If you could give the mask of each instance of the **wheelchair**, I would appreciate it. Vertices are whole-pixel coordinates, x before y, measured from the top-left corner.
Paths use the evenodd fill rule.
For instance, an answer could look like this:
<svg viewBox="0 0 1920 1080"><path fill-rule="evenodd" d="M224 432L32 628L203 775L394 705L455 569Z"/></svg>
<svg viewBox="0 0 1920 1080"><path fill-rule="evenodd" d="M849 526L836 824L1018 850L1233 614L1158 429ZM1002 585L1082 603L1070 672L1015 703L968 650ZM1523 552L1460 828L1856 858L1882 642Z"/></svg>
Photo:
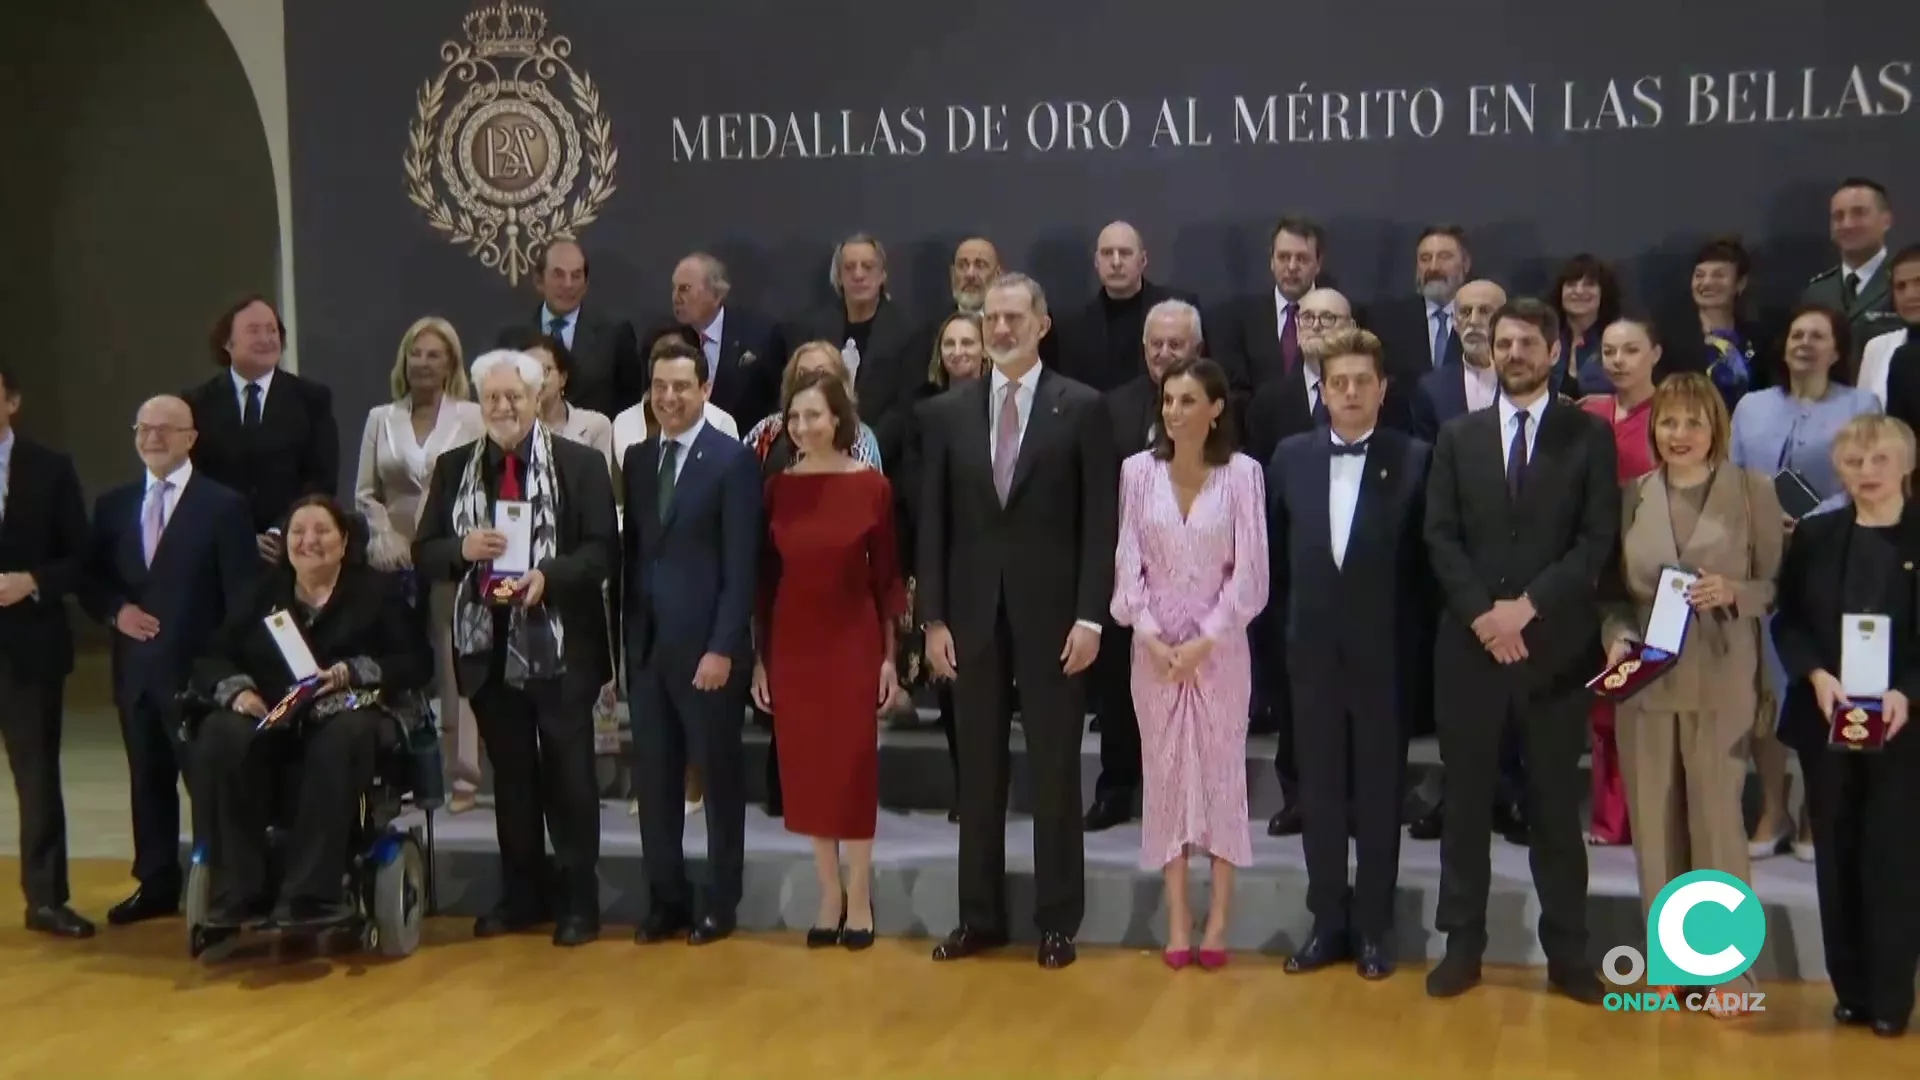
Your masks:
<svg viewBox="0 0 1920 1080"><path fill-rule="evenodd" d="M206 836L195 807L195 841L189 864L183 904L190 957L212 961L226 954L244 932L353 938L365 952L392 957L408 957L420 946L426 917L434 913L434 813L446 801L440 742L423 692L392 701L376 701L372 707L393 720L392 738L381 737L373 781L360 800L346 885L351 915L335 923L282 925L271 918L242 927L210 926L211 876ZM290 833L292 799L286 796L297 784L283 784L268 832L268 880L278 881L282 868L281 856ZM192 744L201 722L220 707L205 695L191 689L176 699L180 739L191 765ZM394 823L410 808L423 811L423 824L402 829Z"/></svg>

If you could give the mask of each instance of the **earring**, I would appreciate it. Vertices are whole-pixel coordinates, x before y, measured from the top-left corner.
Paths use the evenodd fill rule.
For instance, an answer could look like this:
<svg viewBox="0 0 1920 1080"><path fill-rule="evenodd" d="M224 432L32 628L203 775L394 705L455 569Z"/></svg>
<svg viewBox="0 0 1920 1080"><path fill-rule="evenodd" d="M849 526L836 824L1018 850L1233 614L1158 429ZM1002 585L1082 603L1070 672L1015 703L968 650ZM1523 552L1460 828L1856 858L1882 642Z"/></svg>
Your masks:
<svg viewBox="0 0 1920 1080"><path fill-rule="evenodd" d="M1209 430L1216 430L1218 426L1218 422L1217 418L1211 421L1210 420Z"/></svg>

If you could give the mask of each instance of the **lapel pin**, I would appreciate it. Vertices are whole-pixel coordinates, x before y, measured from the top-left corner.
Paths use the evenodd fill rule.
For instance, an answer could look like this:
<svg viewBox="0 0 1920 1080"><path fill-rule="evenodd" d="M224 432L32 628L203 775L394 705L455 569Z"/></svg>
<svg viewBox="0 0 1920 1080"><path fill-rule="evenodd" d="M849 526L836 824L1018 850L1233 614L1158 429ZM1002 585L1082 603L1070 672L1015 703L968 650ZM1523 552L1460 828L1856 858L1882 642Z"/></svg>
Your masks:
<svg viewBox="0 0 1920 1080"><path fill-rule="evenodd" d="M1379 472L1379 478L1383 480L1388 478L1388 474L1387 470L1383 468Z"/></svg>
<svg viewBox="0 0 1920 1080"><path fill-rule="evenodd" d="M1903 569L1907 571L1912 571L1914 568L1914 564L1910 561L1903 563Z"/></svg>

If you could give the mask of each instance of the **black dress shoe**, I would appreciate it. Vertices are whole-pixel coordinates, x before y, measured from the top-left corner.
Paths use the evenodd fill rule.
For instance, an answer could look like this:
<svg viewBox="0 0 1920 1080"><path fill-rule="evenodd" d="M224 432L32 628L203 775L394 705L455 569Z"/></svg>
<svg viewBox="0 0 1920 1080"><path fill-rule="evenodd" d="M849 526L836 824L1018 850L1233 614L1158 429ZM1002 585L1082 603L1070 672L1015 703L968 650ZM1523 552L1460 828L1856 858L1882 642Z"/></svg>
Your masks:
<svg viewBox="0 0 1920 1080"><path fill-rule="evenodd" d="M1478 956L1463 950L1450 949L1439 963L1427 974L1426 991L1429 997L1442 998L1456 997L1472 989L1480 983L1482 976L1481 962Z"/></svg>
<svg viewBox="0 0 1920 1080"><path fill-rule="evenodd" d="M1287 974L1299 974L1312 972L1353 958L1350 938L1344 933L1326 933L1314 932L1303 946L1286 960L1283 969Z"/></svg>
<svg viewBox="0 0 1920 1080"><path fill-rule="evenodd" d="M593 942L599 938L599 925L597 920L583 916L567 916L558 920L552 937L552 943L558 947L577 947Z"/></svg>
<svg viewBox="0 0 1920 1080"><path fill-rule="evenodd" d="M1434 809L1418 818L1408 825L1407 830L1410 839L1426 841L1440 840L1444 826L1444 806L1436 806Z"/></svg>
<svg viewBox="0 0 1920 1080"><path fill-rule="evenodd" d="M111 908L107 915L107 920L111 925L120 926L130 925L145 921L174 916L180 914L180 902L178 892L163 893L148 889L143 886L127 898Z"/></svg>
<svg viewBox="0 0 1920 1080"><path fill-rule="evenodd" d="M1070 966L1077 958L1077 951L1074 941L1067 935L1055 932L1045 932L1042 937L1037 953L1038 965L1045 969L1056 970Z"/></svg>
<svg viewBox="0 0 1920 1080"><path fill-rule="evenodd" d="M1097 797L1086 813L1084 819L1084 831L1089 833L1104 831L1132 820L1131 793L1109 793Z"/></svg>
<svg viewBox="0 0 1920 1080"><path fill-rule="evenodd" d="M710 914L701 918L692 928L688 936L688 944L696 946L710 944L724 939L732 935L736 928L735 917L730 913L725 916Z"/></svg>
<svg viewBox="0 0 1920 1080"><path fill-rule="evenodd" d="M1371 981L1383 980L1391 976L1395 970L1395 965L1390 953L1381 943L1362 939L1356 951L1355 967L1358 974L1364 979Z"/></svg>
<svg viewBox="0 0 1920 1080"><path fill-rule="evenodd" d="M26 912L25 925L28 930L68 939L84 939L93 937L96 931L94 924L65 905L33 907Z"/></svg>
<svg viewBox="0 0 1920 1080"><path fill-rule="evenodd" d="M948 961L968 958L1008 944L1008 937L1003 933L991 933L962 925L957 927L933 949L932 958L937 961Z"/></svg>
<svg viewBox="0 0 1920 1080"><path fill-rule="evenodd" d="M1300 834L1303 830L1303 824L1300 813L1294 807L1286 806L1272 816L1267 825L1267 836L1280 837Z"/></svg>
<svg viewBox="0 0 1920 1080"><path fill-rule="evenodd" d="M1872 1025L1872 1031L1877 1036L1885 1038L1895 1038L1903 1036L1907 1031L1908 1023L1904 1021L1884 1020L1875 1020Z"/></svg>
<svg viewBox="0 0 1920 1080"><path fill-rule="evenodd" d="M476 919L473 931L475 938L484 939L523 932L541 924L545 920L537 914L516 911L503 907L497 907Z"/></svg>
<svg viewBox="0 0 1920 1080"><path fill-rule="evenodd" d="M692 927L692 920L685 911L677 908L655 907L642 920L635 932L635 941L639 944L653 944L687 936Z"/></svg>
<svg viewBox="0 0 1920 1080"><path fill-rule="evenodd" d="M1605 991L1597 975L1592 971L1583 967L1557 972L1549 969L1549 984L1552 989L1577 1002L1589 1005L1599 1005L1603 1002Z"/></svg>
<svg viewBox="0 0 1920 1080"><path fill-rule="evenodd" d="M1835 1021L1841 1025L1850 1026L1868 1026L1873 1022L1869 1010L1844 1003L1840 1003L1835 1006L1832 1014Z"/></svg>
<svg viewBox="0 0 1920 1080"><path fill-rule="evenodd" d="M808 929L805 940L806 947L810 949L828 948L840 944L846 927L846 900L843 894L840 915L836 926L830 928L815 926Z"/></svg>

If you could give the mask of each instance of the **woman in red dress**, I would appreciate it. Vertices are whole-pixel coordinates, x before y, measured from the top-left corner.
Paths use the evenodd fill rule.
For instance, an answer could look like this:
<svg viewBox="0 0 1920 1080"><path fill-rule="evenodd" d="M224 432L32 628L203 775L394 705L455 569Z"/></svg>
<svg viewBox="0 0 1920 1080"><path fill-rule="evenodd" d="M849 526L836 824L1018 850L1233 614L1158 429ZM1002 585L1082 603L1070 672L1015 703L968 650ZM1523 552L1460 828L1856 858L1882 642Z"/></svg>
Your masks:
<svg viewBox="0 0 1920 1080"><path fill-rule="evenodd" d="M861 429L851 394L837 373L806 374L795 381L785 403L785 428L796 449L794 464L767 479L765 494L769 540L762 586L753 692L756 703L773 717L787 829L813 839L814 862L821 889L819 914L806 937L809 948L839 944L856 951L872 945L871 861L878 806L878 717L896 687L894 625L907 603L899 567L891 489L883 474L849 455Z"/></svg>
<svg viewBox="0 0 1920 1080"><path fill-rule="evenodd" d="M1655 386L1654 374L1662 353L1656 334L1650 324L1633 318L1618 318L1604 328L1598 359L1615 392L1582 398L1580 408L1608 422L1615 436L1619 477L1624 485L1653 470L1655 464L1648 426ZM1596 698L1589 713L1592 756L1591 819L1587 837L1589 844L1612 846L1631 843L1631 831L1624 783L1617 746L1613 703Z"/></svg>

